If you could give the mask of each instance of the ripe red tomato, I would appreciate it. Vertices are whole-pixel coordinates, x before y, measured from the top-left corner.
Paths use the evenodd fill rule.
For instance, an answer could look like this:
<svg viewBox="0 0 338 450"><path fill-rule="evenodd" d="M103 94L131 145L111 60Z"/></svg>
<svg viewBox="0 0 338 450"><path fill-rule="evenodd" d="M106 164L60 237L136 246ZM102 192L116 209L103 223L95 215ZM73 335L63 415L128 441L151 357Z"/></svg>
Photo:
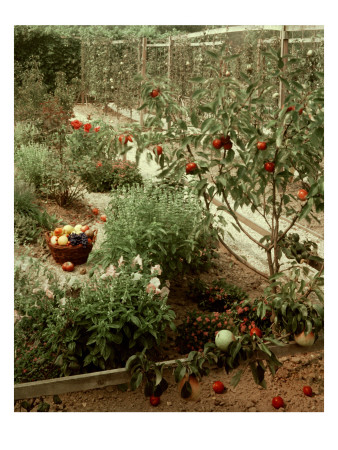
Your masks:
<svg viewBox="0 0 338 450"><path fill-rule="evenodd" d="M300 114L298 115L302 115L304 108L301 108L298 113Z"/></svg>
<svg viewBox="0 0 338 450"><path fill-rule="evenodd" d="M122 145L122 142L125 137L124 135L120 135L118 139Z"/></svg>
<svg viewBox="0 0 338 450"><path fill-rule="evenodd" d="M186 166L186 174L189 174L193 172L197 167L196 163L188 163Z"/></svg>
<svg viewBox="0 0 338 450"><path fill-rule="evenodd" d="M277 396L272 399L272 405L275 409L279 409L279 408L284 406L284 402L282 398L279 396Z"/></svg>
<svg viewBox="0 0 338 450"><path fill-rule="evenodd" d="M102 167L102 162L100 161L98 161L96 165L97 169L99 167Z"/></svg>
<svg viewBox="0 0 338 450"><path fill-rule="evenodd" d="M275 163L273 162L266 162L264 165L265 170L271 173L274 172L275 168Z"/></svg>
<svg viewBox="0 0 338 450"><path fill-rule="evenodd" d="M212 387L214 391L214 392L219 394L223 393L225 389L224 385L221 381L218 381L214 382Z"/></svg>
<svg viewBox="0 0 338 450"><path fill-rule="evenodd" d="M66 262L62 264L62 268L64 271L71 272L74 270L74 264L71 262Z"/></svg>
<svg viewBox="0 0 338 450"><path fill-rule="evenodd" d="M153 395L151 396L150 397L150 404L153 406L157 406L160 402L160 397L157 397Z"/></svg>
<svg viewBox="0 0 338 450"><path fill-rule="evenodd" d="M152 98L154 98L158 96L159 95L159 91L158 89L154 89L150 94Z"/></svg>
<svg viewBox="0 0 338 450"><path fill-rule="evenodd" d="M225 137L223 134L220 138L220 139L222 143L222 145L224 145L230 142L230 136L228 135Z"/></svg>
<svg viewBox="0 0 338 450"><path fill-rule="evenodd" d="M106 215L101 215L100 219L102 220L100 221L106 222L107 220L107 219Z"/></svg>
<svg viewBox="0 0 338 450"><path fill-rule="evenodd" d="M305 189L301 189L297 192L299 193L297 194L299 199L303 201L307 199L306 198L308 194L308 193Z"/></svg>
<svg viewBox="0 0 338 450"><path fill-rule="evenodd" d="M160 156L162 154L163 150L162 146L158 145L157 148L157 154Z"/></svg>
<svg viewBox="0 0 338 450"><path fill-rule="evenodd" d="M250 332L250 336L257 335L260 339L262 336L262 332L259 328L255 327L251 329Z"/></svg>
<svg viewBox="0 0 338 450"><path fill-rule="evenodd" d="M287 112L292 111L296 110L295 109L295 106L294 105L287 108Z"/></svg>
<svg viewBox="0 0 338 450"><path fill-rule="evenodd" d="M128 135L125 140L125 142L126 144L129 140L129 142L133 142L132 138L133 136L132 135Z"/></svg>
<svg viewBox="0 0 338 450"><path fill-rule="evenodd" d="M93 207L92 212L94 215L98 215L99 211L98 208L94 208Z"/></svg>
<svg viewBox="0 0 338 450"><path fill-rule="evenodd" d="M311 397L313 393L312 390L313 389L309 386L304 386L303 389L303 393L307 396Z"/></svg>
<svg viewBox="0 0 338 450"><path fill-rule="evenodd" d="M213 147L216 149L220 149L222 147L222 143L221 139L214 139L212 143Z"/></svg>
<svg viewBox="0 0 338 450"><path fill-rule="evenodd" d="M223 146L225 150L229 150L231 149L233 145L231 141L228 141L228 142L223 145L225 146Z"/></svg>
<svg viewBox="0 0 338 450"><path fill-rule="evenodd" d="M268 147L267 146L266 142L264 142L258 141L257 145L257 149L260 150L264 150Z"/></svg>

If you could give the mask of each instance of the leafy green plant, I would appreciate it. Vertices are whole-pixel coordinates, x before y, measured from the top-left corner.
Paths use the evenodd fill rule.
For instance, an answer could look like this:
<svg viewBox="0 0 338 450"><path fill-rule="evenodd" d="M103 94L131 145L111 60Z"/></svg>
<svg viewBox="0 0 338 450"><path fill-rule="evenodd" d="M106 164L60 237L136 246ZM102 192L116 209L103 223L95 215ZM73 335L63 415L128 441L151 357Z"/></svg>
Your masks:
<svg viewBox="0 0 338 450"><path fill-rule="evenodd" d="M84 156L78 166L78 172L83 182L85 182L89 190L95 192L108 192L112 189L116 189L118 187L129 186L136 184L142 184L142 177L138 169L135 164L129 161L112 161L105 158L99 161L93 162L90 157Z"/></svg>
<svg viewBox="0 0 338 450"><path fill-rule="evenodd" d="M23 272L18 268L15 274L15 308L20 317L15 326L15 348L20 359L16 364L16 378L18 382L29 375L37 377L36 369L42 358L46 366L41 366L41 378L52 370L60 375L66 375L121 367L133 352L145 349L150 350L166 338L166 326L174 327L173 320L175 316L166 303L168 289L164 289L152 291L146 288L150 282L156 282L149 269L143 270L138 266L127 266L120 261L120 267L116 270L112 266L99 278L93 278L90 283L80 289L61 287L58 279L52 277L47 286L38 286L37 268L32 267L29 274ZM38 363L33 366L32 362Z"/></svg>
<svg viewBox="0 0 338 450"><path fill-rule="evenodd" d="M91 261L106 267L118 258L122 254L126 259L138 254L154 263L159 263L168 277L176 273L182 273L189 269L199 269L206 268L215 254L215 235L209 226L211 218L204 211L196 197L171 189L165 189L148 183L143 186L133 186L128 190L124 188L118 188L111 193L111 199L107 213L107 221L105 225L105 239L100 249L91 253Z"/></svg>
<svg viewBox="0 0 338 450"><path fill-rule="evenodd" d="M200 280L194 280L189 283L189 296L195 301L197 301L200 308L214 311L223 312L231 306L233 302L244 300L247 298L247 294L240 288L234 285L229 283L224 279L218 279L220 280L215 280L209 285Z"/></svg>

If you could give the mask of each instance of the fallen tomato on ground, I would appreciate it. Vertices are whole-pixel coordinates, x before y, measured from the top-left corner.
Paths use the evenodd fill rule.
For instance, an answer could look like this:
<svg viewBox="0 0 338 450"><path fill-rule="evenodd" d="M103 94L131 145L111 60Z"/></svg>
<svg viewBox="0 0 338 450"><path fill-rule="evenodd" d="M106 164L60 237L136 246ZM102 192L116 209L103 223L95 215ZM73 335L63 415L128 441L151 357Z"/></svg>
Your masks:
<svg viewBox="0 0 338 450"><path fill-rule="evenodd" d="M106 215L101 215L100 219L102 220L100 221L106 222L107 218Z"/></svg>
<svg viewBox="0 0 338 450"><path fill-rule="evenodd" d="M225 389L224 385L221 381L217 381L215 382L214 382L212 387L215 393L219 394L223 393Z"/></svg>
<svg viewBox="0 0 338 450"><path fill-rule="evenodd" d="M303 393L307 396L311 397L313 393L312 390L313 389L309 386L304 386L303 389Z"/></svg>
<svg viewBox="0 0 338 450"><path fill-rule="evenodd" d="M276 409L278 409L284 406L284 402L282 398L283 397L277 396L272 399L272 406Z"/></svg>
<svg viewBox="0 0 338 450"><path fill-rule="evenodd" d="M66 262L62 264L62 268L64 271L71 272L73 271L75 266L74 265L72 262Z"/></svg>
<svg viewBox="0 0 338 450"><path fill-rule="evenodd" d="M150 397L150 404L153 406L158 406L158 405L160 402L160 397L157 397L153 395L151 396Z"/></svg>
<svg viewBox="0 0 338 450"><path fill-rule="evenodd" d="M151 93L150 94L151 97L154 98L158 96L159 94L159 90L157 89L153 89Z"/></svg>
<svg viewBox="0 0 338 450"><path fill-rule="evenodd" d="M98 215L99 211L98 208L94 208L93 207L92 212L94 215Z"/></svg>

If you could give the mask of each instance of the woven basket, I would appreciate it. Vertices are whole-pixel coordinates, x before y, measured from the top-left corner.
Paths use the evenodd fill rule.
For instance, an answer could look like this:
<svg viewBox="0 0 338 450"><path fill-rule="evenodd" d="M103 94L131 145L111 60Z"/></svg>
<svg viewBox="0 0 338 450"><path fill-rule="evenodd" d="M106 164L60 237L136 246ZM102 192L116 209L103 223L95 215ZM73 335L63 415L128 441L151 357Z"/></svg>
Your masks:
<svg viewBox="0 0 338 450"><path fill-rule="evenodd" d="M82 245L72 246L65 246L55 245L51 244L50 239L49 233L45 233L46 240L47 244L56 263L61 264L65 262L71 262L75 265L80 265L86 263L89 255L93 247L93 243L95 242L96 238L96 232L93 236L92 243L88 243L87 247L85 249Z"/></svg>

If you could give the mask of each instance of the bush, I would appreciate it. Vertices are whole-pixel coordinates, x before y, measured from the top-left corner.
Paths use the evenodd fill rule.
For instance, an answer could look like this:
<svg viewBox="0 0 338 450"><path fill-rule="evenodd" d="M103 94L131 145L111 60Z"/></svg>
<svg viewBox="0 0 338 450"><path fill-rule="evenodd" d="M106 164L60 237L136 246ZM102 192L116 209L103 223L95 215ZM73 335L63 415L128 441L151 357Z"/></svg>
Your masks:
<svg viewBox="0 0 338 450"><path fill-rule="evenodd" d="M252 328L259 327L264 334L269 335L272 333L270 319L271 311L268 307L265 315L262 320L257 313L261 300L255 299L253 302L247 298L246 300L236 301L230 304L228 309L222 313L215 311L211 313L199 313L195 311L189 313L183 323L177 327L177 334L176 343L181 353L184 354L193 350L202 351L205 344L209 342L213 342L218 331L224 329L228 329L236 335L243 335L250 332Z"/></svg>
<svg viewBox="0 0 338 450"><path fill-rule="evenodd" d="M142 177L135 163L128 161L112 161L107 159L103 159L95 161L92 161L90 157L84 157L79 165L79 174L82 180L86 185L89 191L96 192L106 192L115 189L119 186L130 186L136 184L142 184Z"/></svg>
<svg viewBox="0 0 338 450"><path fill-rule="evenodd" d="M228 283L223 279L212 281L212 285L208 285L200 280L195 280L190 283L189 290L189 294L192 299L197 302L200 309L223 312L230 307L236 301L241 301L247 299L247 294L240 288L234 285Z"/></svg>
<svg viewBox="0 0 338 450"><path fill-rule="evenodd" d="M24 145L19 148L16 154L16 164L19 170L18 177L35 187L36 195L50 198L56 201L58 205L63 206L70 204L81 197L84 191L84 185L75 176L75 170L72 159L68 153L62 149L50 149L47 145L39 144L33 144L29 145Z"/></svg>
<svg viewBox="0 0 338 450"><path fill-rule="evenodd" d="M27 145L31 144L32 145L35 143L39 143L40 139L40 133L38 129L34 124L27 122L19 122L15 124L14 131L14 145L15 153L23 145Z"/></svg>
<svg viewBox="0 0 338 450"><path fill-rule="evenodd" d="M56 216L50 216L45 210L41 211L35 203L36 199L34 191L29 185L17 181L14 186L14 226L16 241L20 244L31 243L36 242L42 230L48 230L53 229L57 221Z"/></svg>
<svg viewBox="0 0 338 450"><path fill-rule="evenodd" d="M206 213L200 202L193 195L167 188L165 189L148 183L144 186L134 186L129 189L119 188L112 192L105 227L105 240L99 250L92 252L91 260L106 267L118 258L121 254L128 259L135 254L139 254L143 257L149 259L151 263L160 263L167 278L178 272L189 270L206 269L215 255L215 235L209 224L210 217Z"/></svg>
<svg viewBox="0 0 338 450"><path fill-rule="evenodd" d="M111 267L99 278L93 279L74 296L74 291L61 290L58 279L51 279L48 286L38 287L36 283L36 271L30 268L31 276L26 275L21 271L16 271L15 308L20 315L25 316L15 324L16 335L15 348L25 349L34 342L32 349L36 357L44 358L50 365L50 356L54 355L53 364L59 368L58 372L63 375L122 367L134 352L152 348L165 339L165 330L168 325L173 326L174 313L169 309L166 300L168 290L164 288L156 293L147 291L147 285L152 281L159 280L148 272L138 267L122 266L118 269ZM21 364L18 370L18 381L23 379ZM27 345L23 345L24 340Z"/></svg>

